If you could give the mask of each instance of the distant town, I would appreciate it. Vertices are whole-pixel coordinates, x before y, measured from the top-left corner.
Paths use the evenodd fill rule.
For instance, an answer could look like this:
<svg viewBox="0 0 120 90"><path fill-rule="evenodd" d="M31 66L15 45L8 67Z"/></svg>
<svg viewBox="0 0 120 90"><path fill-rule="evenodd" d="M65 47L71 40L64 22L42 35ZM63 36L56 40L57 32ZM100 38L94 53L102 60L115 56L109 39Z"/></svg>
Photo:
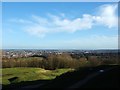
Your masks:
<svg viewBox="0 0 120 90"><path fill-rule="evenodd" d="M6 49L2 51L2 57L5 58L13 58L24 57L39 56L46 56L46 57L51 54L58 55L60 55L66 53L72 55L81 55L79 56L86 55L98 55L96 56L109 54L113 53L111 54L118 54L119 52L120 51L116 49L112 50L45 50L31 49Z"/></svg>

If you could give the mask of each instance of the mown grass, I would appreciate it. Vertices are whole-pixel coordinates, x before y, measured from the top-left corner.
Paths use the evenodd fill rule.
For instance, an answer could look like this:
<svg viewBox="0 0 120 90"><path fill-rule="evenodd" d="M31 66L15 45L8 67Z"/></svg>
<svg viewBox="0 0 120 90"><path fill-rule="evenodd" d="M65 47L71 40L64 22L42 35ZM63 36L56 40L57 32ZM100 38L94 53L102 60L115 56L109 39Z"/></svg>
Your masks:
<svg viewBox="0 0 120 90"><path fill-rule="evenodd" d="M51 70L47 70L40 68L6 68L2 69L2 83L3 85L7 85L11 83L10 82L8 79L15 77L18 77L17 81L16 79L14 83L18 83L24 81L28 81L43 80L50 80L55 78L55 77L67 72L73 70L69 68L65 69L61 69Z"/></svg>

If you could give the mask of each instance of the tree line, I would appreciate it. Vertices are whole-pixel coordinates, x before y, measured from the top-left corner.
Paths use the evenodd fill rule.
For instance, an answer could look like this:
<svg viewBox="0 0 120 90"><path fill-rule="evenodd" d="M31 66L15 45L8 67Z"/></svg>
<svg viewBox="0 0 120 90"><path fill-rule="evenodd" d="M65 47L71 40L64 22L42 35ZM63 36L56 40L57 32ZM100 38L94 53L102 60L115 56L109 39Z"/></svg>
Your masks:
<svg viewBox="0 0 120 90"><path fill-rule="evenodd" d="M115 56L109 55L111 56L107 55L109 56L93 56L95 55L88 56L76 57L78 56L67 54L67 53L65 54L58 55L54 55L52 54L47 56L47 58L35 57L19 58L10 58L12 59L4 58L2 60L2 67L5 68L21 67L33 67L42 68L50 70L54 70L60 68L76 68L83 67L92 66L96 66L106 64L120 64L120 61L118 60L118 56L116 55L117 56L113 55Z"/></svg>

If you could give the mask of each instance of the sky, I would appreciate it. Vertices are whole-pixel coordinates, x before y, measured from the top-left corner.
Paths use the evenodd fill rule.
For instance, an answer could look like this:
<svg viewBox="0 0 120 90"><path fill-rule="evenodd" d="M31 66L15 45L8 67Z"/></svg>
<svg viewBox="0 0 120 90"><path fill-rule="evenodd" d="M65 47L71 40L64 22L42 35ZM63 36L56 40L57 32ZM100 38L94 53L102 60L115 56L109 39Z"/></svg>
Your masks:
<svg viewBox="0 0 120 90"><path fill-rule="evenodd" d="M119 0L2 0L2 2L119 2Z"/></svg>
<svg viewBox="0 0 120 90"><path fill-rule="evenodd" d="M15 2L5 2L3 3L2 4L2 43L3 49L117 49L118 47L118 16L117 14L118 4L113 2L79 2L74 3L72 2L42 2Z"/></svg>

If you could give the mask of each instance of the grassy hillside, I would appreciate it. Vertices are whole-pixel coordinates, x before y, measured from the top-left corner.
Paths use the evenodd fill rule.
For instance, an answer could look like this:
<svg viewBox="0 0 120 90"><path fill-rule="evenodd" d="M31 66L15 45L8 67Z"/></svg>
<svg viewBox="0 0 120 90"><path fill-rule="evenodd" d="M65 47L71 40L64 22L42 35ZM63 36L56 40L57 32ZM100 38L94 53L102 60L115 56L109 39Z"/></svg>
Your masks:
<svg viewBox="0 0 120 90"><path fill-rule="evenodd" d="M88 87L89 84L89 88L90 87L94 87L92 88L97 87L102 87L101 84L103 84L103 87L117 87L118 85L118 80L119 74L118 74L120 70L120 66L118 65L100 65L102 66L93 67L89 67L81 68L77 70L76 70L73 72L69 72L61 75L53 80L52 81L52 82L45 85L39 88L58 88L65 89L75 84L76 83L85 79L89 76L95 73L100 72L100 70L103 70L113 68L113 69L108 72L104 73L106 72L102 73L99 73L101 74L95 77L91 80L90 80L91 82L89 82L88 85L87 85L86 84L83 88L87 86ZM113 71L115 70L116 72L114 73ZM116 85L116 86L114 85L115 83ZM117 67L117 72L116 70ZM113 80L114 82L111 81ZM91 83L92 82L93 82L93 84ZM103 83L106 82L108 83ZM105 74L107 73L107 75ZM103 78L105 79L102 79Z"/></svg>
<svg viewBox="0 0 120 90"><path fill-rule="evenodd" d="M47 70L39 68L4 68L6 69L2 69L2 83L3 85L7 85L11 83L18 83L24 81L28 81L43 80L50 80L55 78L55 77L60 75L64 73L73 70L71 69L61 69L51 70ZM12 77L17 77L17 79L11 82L7 79L14 78Z"/></svg>

